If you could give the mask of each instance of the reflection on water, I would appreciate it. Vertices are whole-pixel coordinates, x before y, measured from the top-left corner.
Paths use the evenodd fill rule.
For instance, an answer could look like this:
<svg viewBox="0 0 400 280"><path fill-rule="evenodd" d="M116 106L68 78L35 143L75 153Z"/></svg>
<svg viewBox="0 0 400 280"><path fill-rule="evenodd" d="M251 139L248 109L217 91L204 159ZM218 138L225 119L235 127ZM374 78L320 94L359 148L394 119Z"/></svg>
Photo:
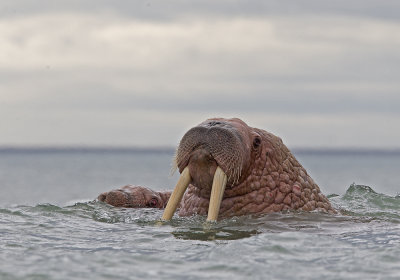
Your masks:
<svg viewBox="0 0 400 280"><path fill-rule="evenodd" d="M179 239L192 240L208 241L217 240L235 240L240 239L247 238L254 235L260 233L256 230L246 230L248 231L241 230L237 230L225 228L209 228L211 229L203 228L189 228L185 230L174 231L172 232L173 236Z"/></svg>

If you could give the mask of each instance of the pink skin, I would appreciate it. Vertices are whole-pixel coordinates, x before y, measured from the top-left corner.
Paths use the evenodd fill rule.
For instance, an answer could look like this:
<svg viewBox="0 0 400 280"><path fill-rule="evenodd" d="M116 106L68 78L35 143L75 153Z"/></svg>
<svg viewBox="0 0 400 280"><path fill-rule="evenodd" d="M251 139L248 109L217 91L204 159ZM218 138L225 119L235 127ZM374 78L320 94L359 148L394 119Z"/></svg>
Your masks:
<svg viewBox="0 0 400 280"><path fill-rule="evenodd" d="M221 218L243 215L274 212L292 209L296 210L311 211L315 210L332 213L336 213L328 200L320 191L318 186L279 138L270 133L260 129L250 127L239 119L210 119L188 131L183 137L177 150L176 163L181 173L185 167L188 167L192 180L180 204L179 215L186 216L197 214L206 215L208 211L212 182L216 167L220 166L228 176L228 181L221 204L219 216ZM101 194L98 199L112 205L122 207L144 207L165 208L171 192L156 192L143 187L135 186L126 186L120 189Z"/></svg>
<svg viewBox="0 0 400 280"><path fill-rule="evenodd" d="M171 194L171 192L157 192L144 187L138 186L127 185L119 189L108 192L103 193L98 196L99 200L114 206L118 207L141 208L156 208L163 209L166 205Z"/></svg>

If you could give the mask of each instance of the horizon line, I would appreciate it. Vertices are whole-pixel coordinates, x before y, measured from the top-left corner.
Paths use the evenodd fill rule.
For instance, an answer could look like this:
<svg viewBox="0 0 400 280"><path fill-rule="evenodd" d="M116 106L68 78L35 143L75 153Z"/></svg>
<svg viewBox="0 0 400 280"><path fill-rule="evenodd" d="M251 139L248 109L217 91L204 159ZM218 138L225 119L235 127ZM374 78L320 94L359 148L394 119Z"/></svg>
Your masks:
<svg viewBox="0 0 400 280"><path fill-rule="evenodd" d="M0 153L66 153L70 152L93 153L125 152L136 153L175 153L176 148L171 146L122 146L100 145L0 145ZM331 147L298 147L289 148L294 154L321 155L371 155L375 154L396 155L400 155L400 147Z"/></svg>

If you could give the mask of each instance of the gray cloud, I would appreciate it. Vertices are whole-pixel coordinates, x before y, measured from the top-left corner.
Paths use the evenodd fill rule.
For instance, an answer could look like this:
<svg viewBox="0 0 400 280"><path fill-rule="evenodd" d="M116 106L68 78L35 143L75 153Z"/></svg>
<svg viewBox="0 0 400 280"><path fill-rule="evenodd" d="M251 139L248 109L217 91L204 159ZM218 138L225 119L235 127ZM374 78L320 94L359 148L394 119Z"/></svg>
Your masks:
<svg viewBox="0 0 400 280"><path fill-rule="evenodd" d="M378 0L360 0L352 1L340 0L327 2L318 0L303 0L299 1L285 0L275 0L271 1L255 0L214 1L208 0L194 0L190 1L178 0L162 1L147 0L135 1L115 0L111 2L107 0L91 0L83 1L77 0L59 1L55 2L51 0L41 0L40 3L36 0L3 0L0 9L0 16L21 16L36 14L66 12L100 13L109 12L116 13L123 16L142 19L159 20L170 20L177 17L198 15L208 17L212 16L221 17L227 17L236 16L243 17L264 16L311 14L328 15L358 16L394 20L399 21L398 12L400 4L397 0L376 1Z"/></svg>
<svg viewBox="0 0 400 280"><path fill-rule="evenodd" d="M398 146L400 135L394 128L399 119L400 36L396 36L400 27L400 23L394 14L399 5L396 1L350 1L336 1L327 5L318 1L220 1L216 3L208 1L144 1L140 2L114 1L112 6L108 1L59 1L56 6L52 1L22 1L10 1L0 9L0 128L3 132L0 144L57 144L160 145L158 133L163 132L165 145L174 145L185 129L207 117L218 116L239 116L254 124L278 132L294 146Z"/></svg>

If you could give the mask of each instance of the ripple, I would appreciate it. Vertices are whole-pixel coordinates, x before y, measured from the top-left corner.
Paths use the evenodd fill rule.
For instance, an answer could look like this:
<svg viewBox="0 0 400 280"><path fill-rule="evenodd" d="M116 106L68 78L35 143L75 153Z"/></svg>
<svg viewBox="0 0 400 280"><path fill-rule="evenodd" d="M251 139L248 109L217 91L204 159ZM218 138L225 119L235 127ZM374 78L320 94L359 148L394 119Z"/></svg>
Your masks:
<svg viewBox="0 0 400 280"><path fill-rule="evenodd" d="M15 216L23 217L27 217L28 215L25 214L18 210L15 211L7 209L1 209L0 207L0 214L5 214Z"/></svg>

